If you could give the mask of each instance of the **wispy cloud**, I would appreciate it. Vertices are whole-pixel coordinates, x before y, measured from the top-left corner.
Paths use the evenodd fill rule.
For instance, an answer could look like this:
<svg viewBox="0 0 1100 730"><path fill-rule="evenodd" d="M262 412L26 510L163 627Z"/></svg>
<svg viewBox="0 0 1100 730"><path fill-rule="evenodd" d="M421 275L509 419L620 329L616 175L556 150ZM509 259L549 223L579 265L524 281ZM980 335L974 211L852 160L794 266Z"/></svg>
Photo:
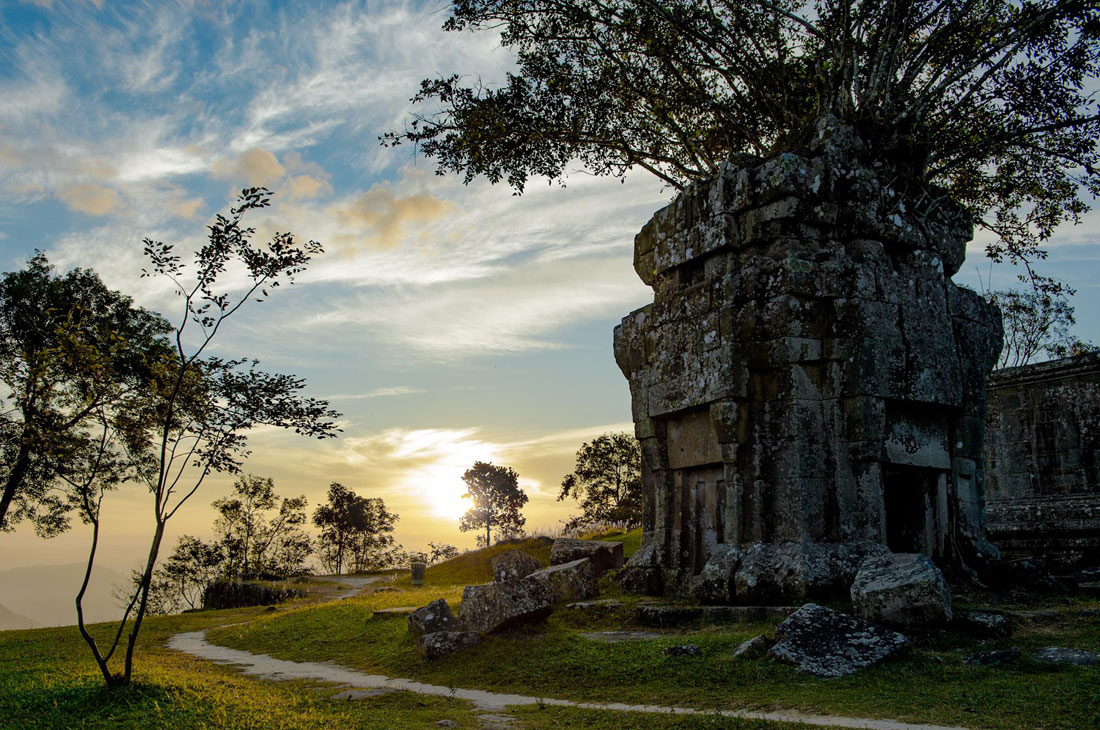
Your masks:
<svg viewBox="0 0 1100 730"><path fill-rule="evenodd" d="M407 395L422 394L427 391L409 386L392 386L388 387L379 388L363 393L342 393L318 396L321 398L330 401L353 400L367 400L381 397L402 396Z"/></svg>

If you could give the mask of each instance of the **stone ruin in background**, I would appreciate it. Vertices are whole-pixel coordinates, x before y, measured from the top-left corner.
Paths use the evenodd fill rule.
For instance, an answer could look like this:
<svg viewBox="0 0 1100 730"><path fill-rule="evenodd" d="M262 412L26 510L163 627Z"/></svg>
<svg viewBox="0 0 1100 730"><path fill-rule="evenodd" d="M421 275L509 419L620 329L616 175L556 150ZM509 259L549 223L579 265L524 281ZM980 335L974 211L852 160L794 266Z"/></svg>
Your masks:
<svg viewBox="0 0 1100 730"><path fill-rule="evenodd" d="M972 234L971 215L942 195L913 200L858 163L860 143L846 128L827 121L819 125L816 152L805 157L785 154L749 167L727 166L714 180L694 185L656 214L635 239L635 270L654 291L654 303L627 316L615 332L615 356L630 385L636 433L642 444L645 504L643 545L622 573L624 588L651 593L693 594L712 602L754 602L796 599L847 590L864 557L875 552L924 553L946 568L967 570L998 554L985 535L982 473L986 402L985 381L1001 348L1000 314L979 295L952 283Z"/></svg>
<svg viewBox="0 0 1100 730"><path fill-rule="evenodd" d="M996 371L991 377L986 461L989 535L1008 558L1040 558L1059 575L1100 566L1100 352L1071 358Z"/></svg>

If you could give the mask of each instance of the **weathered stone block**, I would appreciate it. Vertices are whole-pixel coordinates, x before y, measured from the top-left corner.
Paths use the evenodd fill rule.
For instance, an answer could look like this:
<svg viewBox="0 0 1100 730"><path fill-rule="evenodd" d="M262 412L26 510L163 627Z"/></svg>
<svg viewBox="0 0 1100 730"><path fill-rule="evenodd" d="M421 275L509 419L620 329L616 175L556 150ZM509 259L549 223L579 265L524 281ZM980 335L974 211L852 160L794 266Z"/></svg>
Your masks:
<svg viewBox="0 0 1100 730"><path fill-rule="evenodd" d="M851 600L856 616L870 621L906 626L942 624L952 621L950 592L943 574L924 554L889 554L873 556L864 561L851 587Z"/></svg>
<svg viewBox="0 0 1100 730"><path fill-rule="evenodd" d="M776 628L777 643L767 652L769 657L795 666L799 672L822 678L846 676L907 651L910 647L910 641L903 635L815 604L807 604Z"/></svg>
<svg viewBox="0 0 1100 730"><path fill-rule="evenodd" d="M554 565L531 573L526 579L541 581L551 590L553 603L571 601L583 601L598 595L597 577L591 560L586 557L571 562Z"/></svg>
<svg viewBox="0 0 1100 730"><path fill-rule="evenodd" d="M590 559L597 577L610 570L621 568L623 564L623 544L611 541L585 540L560 538L555 540L551 549L551 565L558 565L575 561L584 558Z"/></svg>
<svg viewBox="0 0 1100 730"><path fill-rule="evenodd" d="M479 633L490 633L546 618L552 611L553 596L549 588L542 581L522 579L520 580L465 587L458 617L466 627Z"/></svg>
<svg viewBox="0 0 1100 730"><path fill-rule="evenodd" d="M423 635L416 640L416 649L419 656L426 661L433 661L444 658L453 654L478 645L481 640L477 633L464 631L442 631Z"/></svg>
<svg viewBox="0 0 1100 730"><path fill-rule="evenodd" d="M412 636L417 637L438 632L450 632L461 631L463 625L453 614L449 605L445 599L439 599L411 612L407 618L409 632Z"/></svg>
<svg viewBox="0 0 1100 730"><path fill-rule="evenodd" d="M492 566L494 574L494 580L499 582L523 578L539 570L542 566L538 559L531 555L519 550L510 550L495 556L492 560Z"/></svg>

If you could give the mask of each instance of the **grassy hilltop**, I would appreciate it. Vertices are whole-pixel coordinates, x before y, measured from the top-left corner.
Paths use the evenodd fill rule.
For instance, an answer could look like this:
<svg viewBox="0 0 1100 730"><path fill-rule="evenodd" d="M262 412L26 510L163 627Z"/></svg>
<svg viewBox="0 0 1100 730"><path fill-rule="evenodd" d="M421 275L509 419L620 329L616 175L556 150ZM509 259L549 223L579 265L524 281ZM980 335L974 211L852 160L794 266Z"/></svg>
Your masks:
<svg viewBox="0 0 1100 730"><path fill-rule="evenodd" d="M331 661L363 671L453 687L489 689L545 697L687 706L703 709L794 709L817 713L887 718L979 728L1091 728L1100 726L1100 673L1094 668L1053 668L1023 659L1012 667L968 667L962 659L973 651L1013 646L1028 651L1051 645L1100 648L1100 618L1079 615L1100 602L1048 599L1033 622L1020 621L1012 639L983 642L951 632L911 635L917 646L909 656L846 678L825 681L806 678L767 660L733 660L728 652L743 640L775 628L769 624L692 625L657 639L604 644L584 637L584 632L634 628L635 596L619 596L611 580L601 582L604 595L621 599L622 607L592 615L560 607L545 623L492 639L469 651L429 665L418 660L402 619L372 617L377 608L421 605L440 596L457 605L464 584L491 580L491 556L519 547L548 563L550 541L535 538L468 553L429 569L424 587L413 588L403 575L382 583L396 590L368 593L342 601L325 600L334 585L313 583L314 596L272 610L259 608L204 612L151 619L140 646L135 685L107 693L74 628L0 632L0 727L31 728L320 728L432 728L445 718L470 729L480 726L474 709L463 700L398 693L349 701L331 699L341 688L310 682L276 682L247 678L232 669L167 650L163 644L176 632L206 629L211 642L292 660ZM620 713L535 706L511 710L518 728L634 728L719 728L779 730L783 724L699 716L634 716ZM691 642L703 649L699 657L663 656L664 647ZM628 553L637 548L637 532L618 536Z"/></svg>

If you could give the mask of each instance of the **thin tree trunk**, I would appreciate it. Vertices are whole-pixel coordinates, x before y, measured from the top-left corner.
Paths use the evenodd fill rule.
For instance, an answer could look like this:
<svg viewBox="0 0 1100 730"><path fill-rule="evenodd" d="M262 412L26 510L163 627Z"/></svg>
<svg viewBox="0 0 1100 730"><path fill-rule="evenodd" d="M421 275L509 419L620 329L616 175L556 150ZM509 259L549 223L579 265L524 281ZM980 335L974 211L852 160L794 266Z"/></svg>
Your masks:
<svg viewBox="0 0 1100 730"><path fill-rule="evenodd" d="M127 684L131 681L133 659L136 643L147 607L148 597L151 585L151 580L165 528L165 522L158 517L157 525L140 587L140 599L133 627L128 637L122 684Z"/></svg>
<svg viewBox="0 0 1100 730"><path fill-rule="evenodd" d="M86 628L83 612L82 601L89 584L98 544L99 519L92 520L93 534L84 576L80 589L75 599L79 630L84 640L88 645L108 687L114 686L116 679L110 673L107 660L102 656L97 644ZM122 621L125 622L125 615Z"/></svg>

